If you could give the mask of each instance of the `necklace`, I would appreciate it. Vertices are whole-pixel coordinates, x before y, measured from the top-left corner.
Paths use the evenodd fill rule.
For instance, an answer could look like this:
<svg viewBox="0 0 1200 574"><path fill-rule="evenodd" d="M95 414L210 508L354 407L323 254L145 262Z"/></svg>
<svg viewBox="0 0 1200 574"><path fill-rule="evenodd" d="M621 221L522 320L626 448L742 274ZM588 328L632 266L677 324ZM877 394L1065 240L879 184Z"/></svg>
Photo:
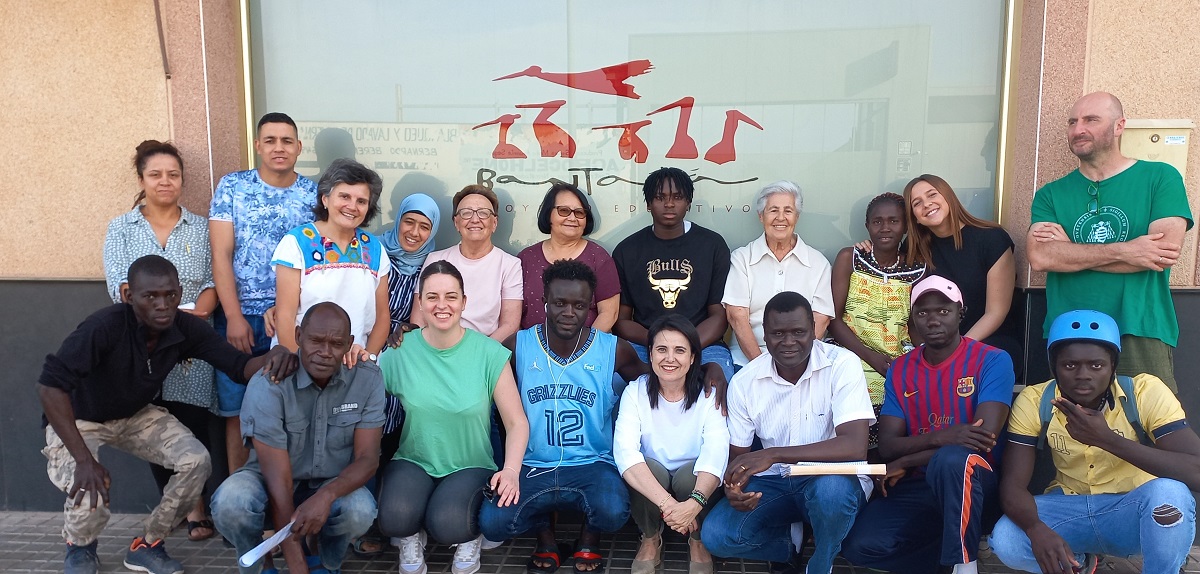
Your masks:
<svg viewBox="0 0 1200 574"><path fill-rule="evenodd" d="M890 265L885 266L878 261L873 251L867 253L871 263L878 269L886 271L891 271L896 269L900 266L902 259L898 252L895 261Z"/></svg>

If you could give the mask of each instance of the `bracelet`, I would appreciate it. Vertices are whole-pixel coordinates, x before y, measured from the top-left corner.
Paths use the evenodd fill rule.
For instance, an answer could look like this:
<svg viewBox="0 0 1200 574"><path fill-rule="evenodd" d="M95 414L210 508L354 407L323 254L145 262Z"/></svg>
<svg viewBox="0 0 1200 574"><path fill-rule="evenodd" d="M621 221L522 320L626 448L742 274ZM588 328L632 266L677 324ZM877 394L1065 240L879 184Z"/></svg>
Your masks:
<svg viewBox="0 0 1200 574"><path fill-rule="evenodd" d="M519 475L519 470L520 469L516 468L506 466L501 470L513 470L513 471L518 473Z"/></svg>
<svg viewBox="0 0 1200 574"><path fill-rule="evenodd" d="M658 505L660 509L660 510L664 509L666 505L666 501L671 500L673 498L669 495L662 499Z"/></svg>
<svg viewBox="0 0 1200 574"><path fill-rule="evenodd" d="M708 500L706 496L698 490L694 490L690 493L689 498L699 503L702 507L706 507Z"/></svg>

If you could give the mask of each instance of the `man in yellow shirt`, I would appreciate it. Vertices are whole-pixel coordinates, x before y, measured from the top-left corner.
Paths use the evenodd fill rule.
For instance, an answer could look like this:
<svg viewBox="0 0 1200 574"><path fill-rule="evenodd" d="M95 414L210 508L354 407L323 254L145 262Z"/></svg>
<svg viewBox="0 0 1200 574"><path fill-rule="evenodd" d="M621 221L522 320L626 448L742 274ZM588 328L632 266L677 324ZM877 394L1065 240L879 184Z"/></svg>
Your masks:
<svg viewBox="0 0 1200 574"><path fill-rule="evenodd" d="M1096 311L1070 311L1058 317L1051 326L1048 346L1051 370L1056 380L1026 388L1014 402L1009 422L1009 447L1005 454L1000 493L1005 515L992 531L991 544L997 556L1009 567L1025 571L1050 573L1095 572L1098 552L1126 556L1143 555L1143 573L1176 574L1185 561L1195 534L1195 501L1189 490L1200 489L1200 439L1189 426L1179 402L1161 380L1145 373L1123 381L1114 376L1121 347L1119 327L1111 317ZM1046 493L1035 497L1028 492L1039 442L1048 445L1057 473ZM1042 408L1044 394L1053 393L1046 404L1053 409Z"/></svg>

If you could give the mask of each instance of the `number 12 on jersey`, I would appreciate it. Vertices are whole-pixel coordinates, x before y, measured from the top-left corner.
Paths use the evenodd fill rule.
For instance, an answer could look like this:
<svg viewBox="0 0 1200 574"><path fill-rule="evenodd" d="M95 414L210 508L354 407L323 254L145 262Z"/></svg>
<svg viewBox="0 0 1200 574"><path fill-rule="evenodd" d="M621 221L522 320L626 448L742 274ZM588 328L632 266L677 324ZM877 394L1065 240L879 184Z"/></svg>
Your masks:
<svg viewBox="0 0 1200 574"><path fill-rule="evenodd" d="M583 426L583 413L577 409L560 411L545 410L544 415L546 423L546 438L549 445L563 447L583 446L584 442L581 430Z"/></svg>

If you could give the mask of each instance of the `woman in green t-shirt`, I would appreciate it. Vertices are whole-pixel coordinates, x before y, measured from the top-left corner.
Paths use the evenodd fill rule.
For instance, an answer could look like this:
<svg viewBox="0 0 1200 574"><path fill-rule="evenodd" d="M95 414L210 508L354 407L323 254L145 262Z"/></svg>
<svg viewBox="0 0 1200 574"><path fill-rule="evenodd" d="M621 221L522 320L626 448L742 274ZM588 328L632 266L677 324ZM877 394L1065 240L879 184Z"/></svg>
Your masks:
<svg viewBox="0 0 1200 574"><path fill-rule="evenodd" d="M406 414L397 453L384 472L378 508L380 530L400 548L400 573L422 574L427 570L423 554L426 532L441 544L458 544L454 557L453 572L468 574L478 570L481 538L476 524L483 496L496 496L501 507L518 502L518 472L527 444L529 429L509 362L510 352L498 342L459 324L466 301L461 273L448 261L436 261L421 272L418 289L419 312L423 314L425 327L409 333L400 347L385 351L379 359L387 391L399 398ZM513 461L497 471L490 440L492 404L497 408L506 431L504 460Z"/></svg>

